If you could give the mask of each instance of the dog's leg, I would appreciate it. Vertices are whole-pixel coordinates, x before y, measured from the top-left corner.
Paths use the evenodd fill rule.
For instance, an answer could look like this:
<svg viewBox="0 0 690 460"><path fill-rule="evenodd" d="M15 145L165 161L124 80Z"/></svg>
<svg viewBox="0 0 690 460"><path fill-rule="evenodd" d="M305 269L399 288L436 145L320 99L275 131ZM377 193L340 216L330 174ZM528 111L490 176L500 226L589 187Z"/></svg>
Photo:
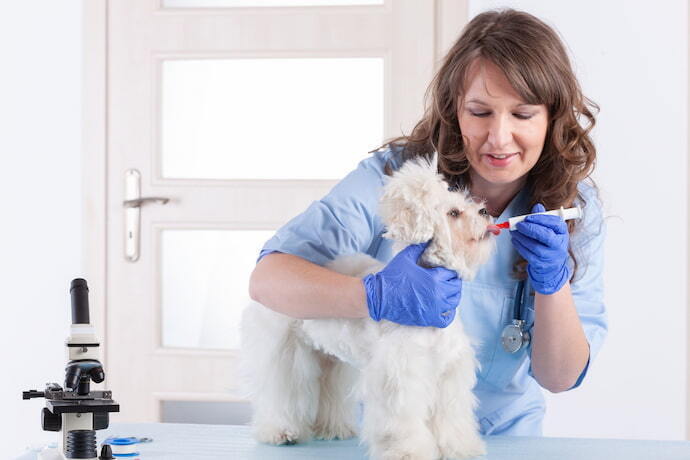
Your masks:
<svg viewBox="0 0 690 460"><path fill-rule="evenodd" d="M476 382L474 354L472 350L465 350L458 355L457 359L453 360L440 376L439 381L439 392L432 420L432 429L436 436L443 458L462 459L478 457L486 453L485 443L479 435L478 426L474 412L476 405L476 398L472 390Z"/></svg>
<svg viewBox="0 0 690 460"><path fill-rule="evenodd" d="M348 439L356 435L356 416L357 402L353 391L358 375L358 371L348 364L334 357L322 353L320 359L322 372L319 380L320 386L318 410L313 430L316 438L327 440L338 439Z"/></svg>
<svg viewBox="0 0 690 460"><path fill-rule="evenodd" d="M320 366L318 353L299 339L295 331L298 321L271 311L260 305L252 305L244 311L242 322L243 345L243 371L253 410L252 421L254 436L258 441L273 444L292 444L309 440L318 407Z"/></svg>
<svg viewBox="0 0 690 460"><path fill-rule="evenodd" d="M394 460L436 460L440 455L439 449L430 428L428 419L436 393L435 383L430 377L433 373L434 362L429 359L428 347L421 341L415 340L417 334L425 332L405 328L381 338L373 352L372 360L364 369L364 414L362 438L368 443L371 457L375 459Z"/></svg>

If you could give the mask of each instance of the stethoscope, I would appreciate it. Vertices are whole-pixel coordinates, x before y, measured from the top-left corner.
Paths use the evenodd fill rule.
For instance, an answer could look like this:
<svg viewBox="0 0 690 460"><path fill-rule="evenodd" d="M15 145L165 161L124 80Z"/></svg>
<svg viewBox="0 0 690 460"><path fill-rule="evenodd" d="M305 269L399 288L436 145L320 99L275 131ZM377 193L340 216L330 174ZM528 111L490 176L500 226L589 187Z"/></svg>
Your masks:
<svg viewBox="0 0 690 460"><path fill-rule="evenodd" d="M522 309L524 302L525 280L521 280L518 284L514 305L512 323L505 326L501 335L501 341L505 351L511 353L515 353L529 345L530 341L530 334L526 329L526 325L523 315Z"/></svg>

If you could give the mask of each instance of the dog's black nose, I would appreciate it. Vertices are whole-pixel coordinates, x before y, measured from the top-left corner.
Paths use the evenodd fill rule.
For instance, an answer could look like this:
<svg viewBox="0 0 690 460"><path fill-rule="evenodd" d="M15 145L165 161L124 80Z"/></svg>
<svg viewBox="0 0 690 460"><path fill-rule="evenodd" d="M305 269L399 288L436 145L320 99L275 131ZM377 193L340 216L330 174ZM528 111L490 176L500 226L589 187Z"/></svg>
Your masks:
<svg viewBox="0 0 690 460"><path fill-rule="evenodd" d="M483 208L479 210L479 214L483 216L487 216L489 214L486 208Z"/></svg>

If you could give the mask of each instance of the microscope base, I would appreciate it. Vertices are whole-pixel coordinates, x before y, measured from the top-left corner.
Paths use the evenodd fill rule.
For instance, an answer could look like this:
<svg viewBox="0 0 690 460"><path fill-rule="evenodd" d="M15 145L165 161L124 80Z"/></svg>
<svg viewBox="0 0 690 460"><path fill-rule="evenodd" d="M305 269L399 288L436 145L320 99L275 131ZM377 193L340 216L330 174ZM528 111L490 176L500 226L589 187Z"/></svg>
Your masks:
<svg viewBox="0 0 690 460"><path fill-rule="evenodd" d="M45 448L38 454L37 459L40 460L65 460L65 458L60 452L57 448Z"/></svg>
<svg viewBox="0 0 690 460"><path fill-rule="evenodd" d="M62 454L58 448L54 447L49 448L47 447L42 450L42 451L38 453L37 460L69 460ZM98 460L97 456L90 459L81 459L84 460Z"/></svg>

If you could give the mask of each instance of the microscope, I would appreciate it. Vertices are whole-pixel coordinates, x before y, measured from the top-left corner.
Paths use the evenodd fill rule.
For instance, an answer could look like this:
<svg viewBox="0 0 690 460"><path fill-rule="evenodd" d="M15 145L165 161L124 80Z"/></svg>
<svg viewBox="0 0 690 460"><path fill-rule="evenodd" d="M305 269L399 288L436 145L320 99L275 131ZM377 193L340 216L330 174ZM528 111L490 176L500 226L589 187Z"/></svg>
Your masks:
<svg viewBox="0 0 690 460"><path fill-rule="evenodd" d="M113 400L111 391L91 391L90 386L91 382L100 383L105 380L105 373L99 358L99 344L89 317L88 287L85 279L73 279L70 286L72 321L70 334L66 342L68 361L65 370L64 388L57 383L47 383L44 391L31 390L23 392L23 399L46 398L46 405L41 414L42 430L47 431L63 432L57 448L46 448L39 455L38 460L59 460L74 459L101 460L113 458L110 445L104 445L99 457L97 450L96 430L109 428L109 412L119 412L119 405Z"/></svg>

